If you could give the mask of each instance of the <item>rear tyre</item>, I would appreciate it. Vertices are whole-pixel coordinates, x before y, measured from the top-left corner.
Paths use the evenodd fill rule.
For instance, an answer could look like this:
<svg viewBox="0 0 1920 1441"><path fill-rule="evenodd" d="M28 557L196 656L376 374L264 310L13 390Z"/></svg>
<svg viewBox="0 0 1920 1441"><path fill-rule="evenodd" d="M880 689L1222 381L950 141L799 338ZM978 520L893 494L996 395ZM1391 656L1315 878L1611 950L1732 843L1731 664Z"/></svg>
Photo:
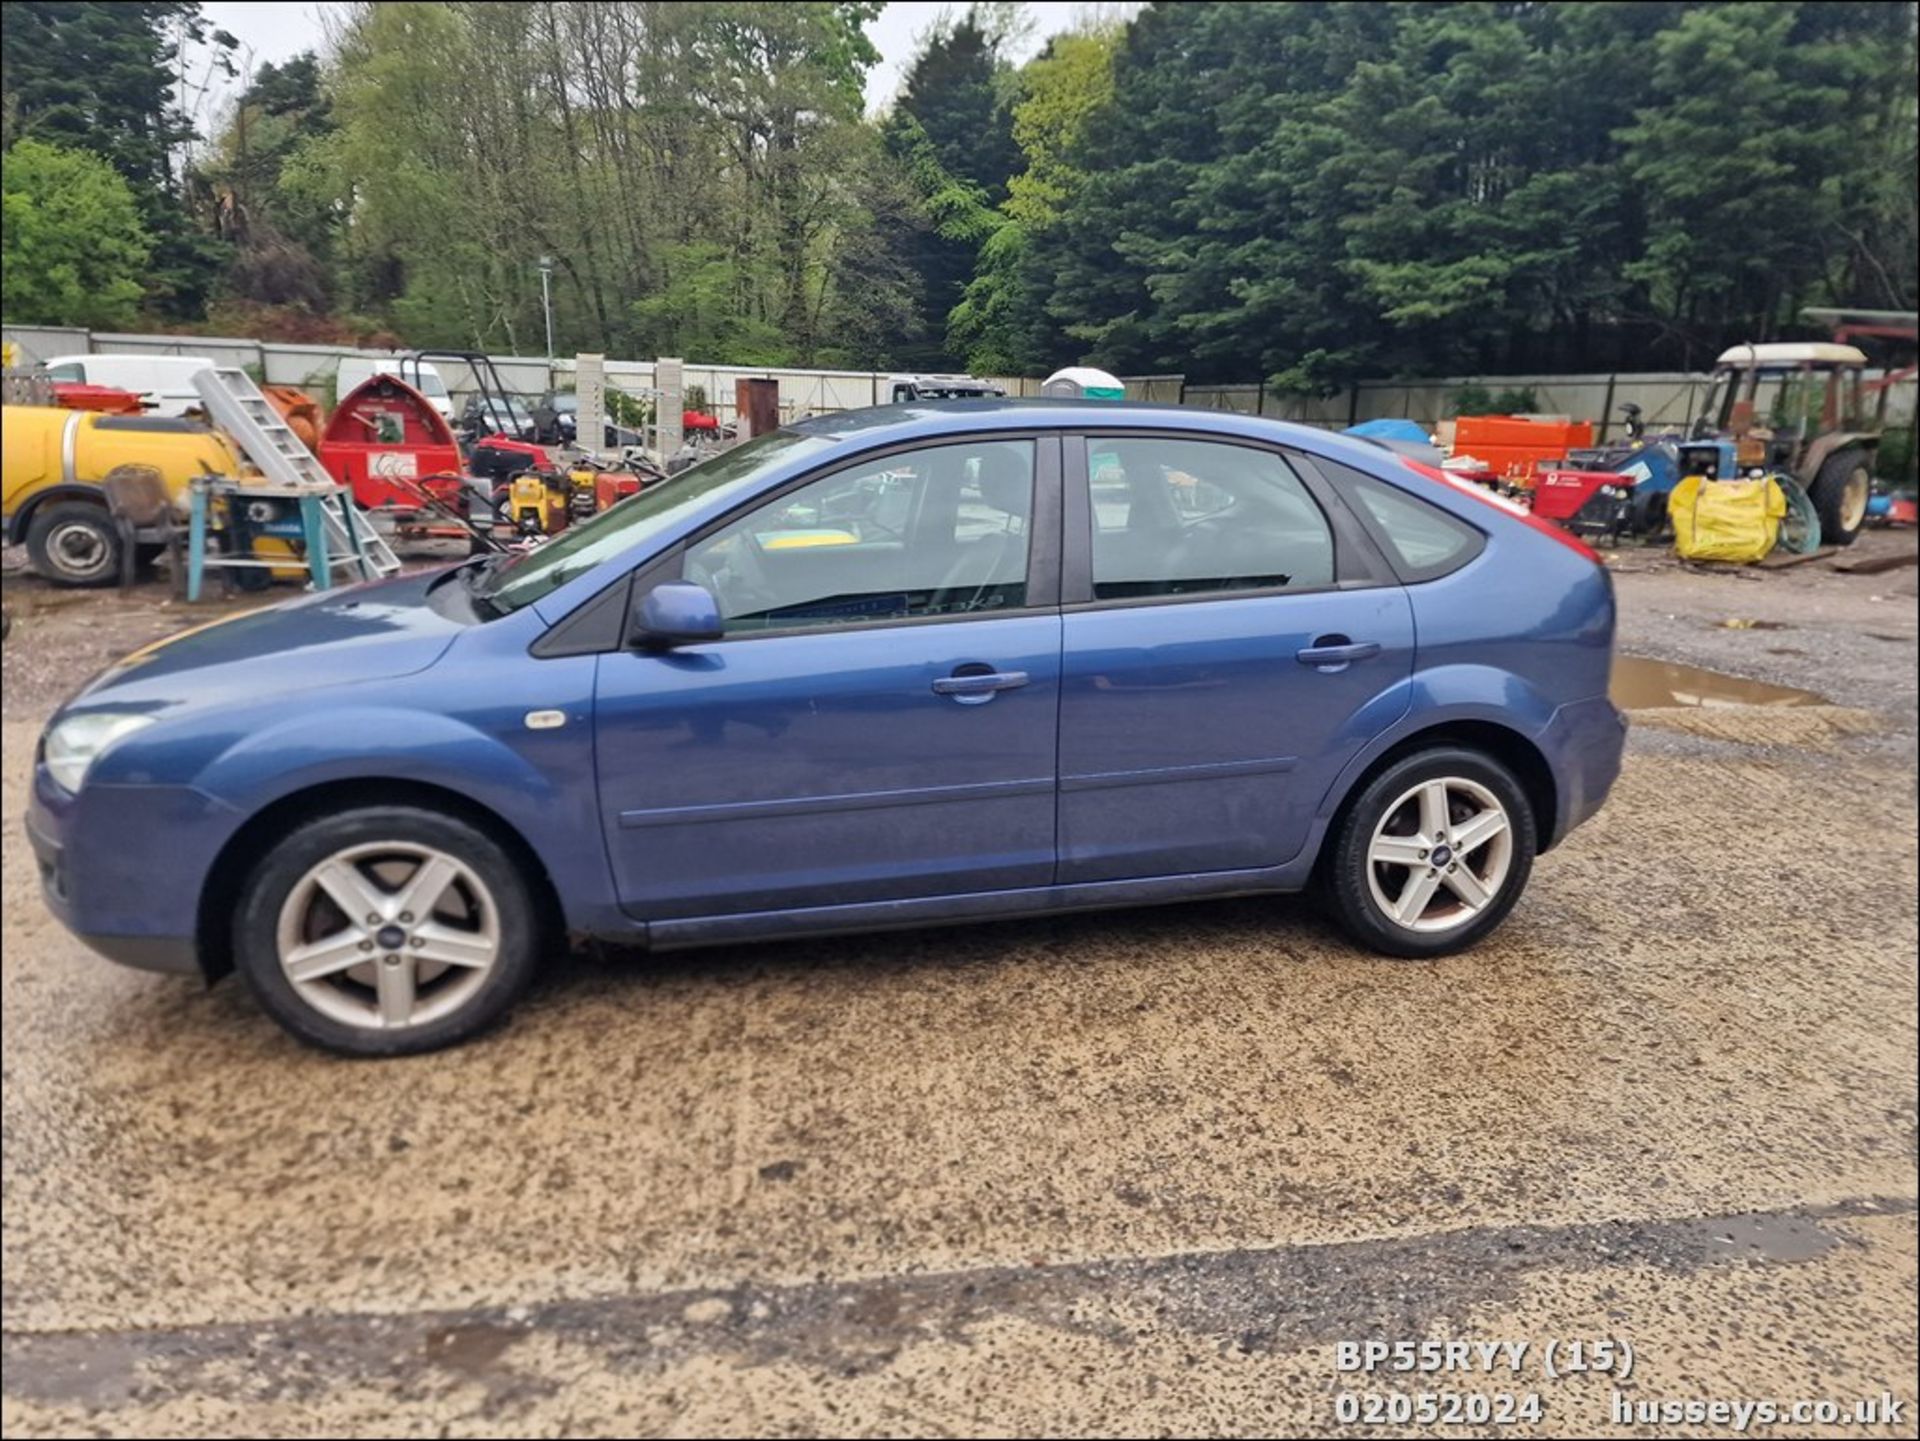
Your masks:
<svg viewBox="0 0 1920 1441"><path fill-rule="evenodd" d="M1409 754L1373 778L1347 806L1333 834L1319 880L1329 911L1354 942L1382 954L1420 959L1469 948L1501 923L1525 888L1537 848L1536 823L1524 789L1508 769L1484 753L1460 747L1442 747Z"/></svg>
<svg viewBox="0 0 1920 1441"><path fill-rule="evenodd" d="M1851 545L1863 526L1871 493L1870 452L1863 448L1849 447L1836 452L1823 463L1807 490L1819 515L1822 543L1843 546Z"/></svg>
<svg viewBox="0 0 1920 1441"><path fill-rule="evenodd" d="M543 939L540 913L527 879L512 856L491 837L463 820L418 806L365 807L310 821L275 844L244 884L232 933L236 967L258 1002L281 1026L303 1041L344 1055L389 1056L431 1051L463 1041L501 1017L530 983Z"/></svg>
<svg viewBox="0 0 1920 1441"><path fill-rule="evenodd" d="M1651 539L1657 538L1667 530L1669 522L1668 510L1672 492L1668 490L1642 492L1636 489L1632 503L1632 530L1637 535Z"/></svg>
<svg viewBox="0 0 1920 1441"><path fill-rule="evenodd" d="M105 507L80 501L46 504L35 511L25 540L35 572L55 585L77 588L94 588L115 584L119 578L121 539Z"/></svg>

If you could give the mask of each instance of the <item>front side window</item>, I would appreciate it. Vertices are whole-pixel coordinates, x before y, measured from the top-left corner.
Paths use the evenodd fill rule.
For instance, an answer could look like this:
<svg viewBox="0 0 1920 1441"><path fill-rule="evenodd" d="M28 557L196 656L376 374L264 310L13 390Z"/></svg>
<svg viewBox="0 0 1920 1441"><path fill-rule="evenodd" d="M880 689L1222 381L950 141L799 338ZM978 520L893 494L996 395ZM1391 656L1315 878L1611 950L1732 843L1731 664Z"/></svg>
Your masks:
<svg viewBox="0 0 1920 1441"><path fill-rule="evenodd" d="M834 440L782 430L766 434L722 452L663 483L651 486L584 521L571 524L557 537L528 552L511 552L496 558L478 573L477 592L491 613L505 614L532 603L624 551L633 550L670 529L700 507L752 489L774 469L831 450Z"/></svg>
<svg viewBox="0 0 1920 1441"><path fill-rule="evenodd" d="M1331 585L1334 578L1334 544L1327 520L1290 467L1276 454L1246 447L1187 439L1093 437L1089 438L1089 473L1093 518L1092 555L1095 599L1112 600L1271 588L1304 589Z"/></svg>
<svg viewBox="0 0 1920 1441"><path fill-rule="evenodd" d="M848 467L781 496L689 547L683 574L713 592L728 633L1005 611L1025 606L1034 481L1034 442L993 439L903 452Z"/></svg>
<svg viewBox="0 0 1920 1441"><path fill-rule="evenodd" d="M50 380L59 383L84 383L84 373L82 365L76 362L50 366L46 372Z"/></svg>

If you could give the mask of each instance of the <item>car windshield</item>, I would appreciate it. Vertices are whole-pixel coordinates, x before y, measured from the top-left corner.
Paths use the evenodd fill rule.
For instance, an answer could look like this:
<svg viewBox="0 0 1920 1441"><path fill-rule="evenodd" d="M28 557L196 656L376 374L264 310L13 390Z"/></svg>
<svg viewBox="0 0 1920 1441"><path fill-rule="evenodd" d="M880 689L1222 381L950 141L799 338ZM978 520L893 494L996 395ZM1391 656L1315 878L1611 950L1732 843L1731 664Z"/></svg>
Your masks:
<svg viewBox="0 0 1920 1441"><path fill-rule="evenodd" d="M469 412L484 420L496 415L518 422L527 422L532 416L525 401L519 396L494 396L491 401L477 394L469 400L467 408Z"/></svg>
<svg viewBox="0 0 1920 1441"><path fill-rule="evenodd" d="M831 449L835 440L780 430L722 452L674 478L636 494L587 521L569 526L560 536L534 549L498 560L475 590L498 614L514 611L534 602L618 554L670 528L690 512L710 500L748 490L771 469Z"/></svg>

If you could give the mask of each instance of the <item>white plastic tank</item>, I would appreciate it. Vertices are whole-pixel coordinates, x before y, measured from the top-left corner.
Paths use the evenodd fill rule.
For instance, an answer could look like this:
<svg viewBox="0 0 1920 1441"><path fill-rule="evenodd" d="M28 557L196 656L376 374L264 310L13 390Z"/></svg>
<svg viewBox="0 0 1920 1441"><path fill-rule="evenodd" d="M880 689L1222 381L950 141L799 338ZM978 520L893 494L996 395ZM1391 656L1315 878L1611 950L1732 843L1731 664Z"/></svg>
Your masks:
<svg viewBox="0 0 1920 1441"><path fill-rule="evenodd" d="M1125 400L1124 386L1118 378L1103 370L1093 367L1078 366L1060 369L1042 383L1041 394L1047 397Z"/></svg>

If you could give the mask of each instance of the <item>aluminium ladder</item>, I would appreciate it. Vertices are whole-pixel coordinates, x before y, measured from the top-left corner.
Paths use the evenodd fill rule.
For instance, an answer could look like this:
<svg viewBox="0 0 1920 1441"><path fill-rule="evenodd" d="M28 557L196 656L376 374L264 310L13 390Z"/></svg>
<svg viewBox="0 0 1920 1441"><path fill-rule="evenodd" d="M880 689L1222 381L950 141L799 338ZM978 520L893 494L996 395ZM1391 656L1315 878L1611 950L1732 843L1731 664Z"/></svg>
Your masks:
<svg viewBox="0 0 1920 1441"><path fill-rule="evenodd" d="M351 493L338 484L288 426L245 371L236 367L212 367L194 374L192 380L212 419L233 438L244 454L274 486L296 492L309 491L323 498L318 507L331 564L357 564L365 580L396 574L401 568L399 558L352 501ZM336 494L341 501L338 513L323 500Z"/></svg>

